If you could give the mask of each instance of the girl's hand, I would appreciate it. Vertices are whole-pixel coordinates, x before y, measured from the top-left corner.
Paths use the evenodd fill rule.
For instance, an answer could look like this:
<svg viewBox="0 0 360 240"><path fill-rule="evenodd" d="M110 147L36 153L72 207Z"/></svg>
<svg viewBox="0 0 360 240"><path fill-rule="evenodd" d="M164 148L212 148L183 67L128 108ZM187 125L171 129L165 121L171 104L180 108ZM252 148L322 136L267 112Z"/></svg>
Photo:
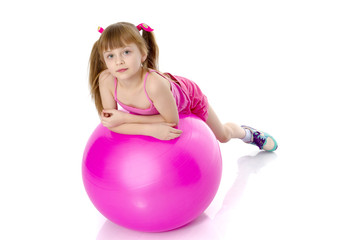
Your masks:
<svg viewBox="0 0 360 240"><path fill-rule="evenodd" d="M101 121L104 127L111 128L118 126L127 122L127 117L128 113L114 109L104 109L101 114Z"/></svg>
<svg viewBox="0 0 360 240"><path fill-rule="evenodd" d="M163 140L171 140L176 138L180 136L182 132L181 130L174 128L173 127L177 124L173 123L174 124L168 123L158 123L154 124L151 124L152 127L151 132L151 136L158 139Z"/></svg>

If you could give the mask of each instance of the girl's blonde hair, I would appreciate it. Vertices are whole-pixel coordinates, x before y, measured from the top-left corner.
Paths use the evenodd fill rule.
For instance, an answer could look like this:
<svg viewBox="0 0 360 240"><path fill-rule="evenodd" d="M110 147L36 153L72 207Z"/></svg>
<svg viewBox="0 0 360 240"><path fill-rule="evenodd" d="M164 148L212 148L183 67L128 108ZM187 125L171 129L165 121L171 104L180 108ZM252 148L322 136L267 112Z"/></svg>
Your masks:
<svg viewBox="0 0 360 240"><path fill-rule="evenodd" d="M142 53L147 55L147 59L143 63L143 68L145 72L149 69L153 69L158 70L158 57L159 51L153 32L143 31L142 36L136 26L130 23L124 22L120 22L108 26L102 33L99 39L94 44L91 53L89 63L90 67L89 74L89 82L92 98L94 99L96 108L99 114L100 114L103 109L100 93L99 84L99 77L101 72L107 69L103 56L103 51L110 49L110 50L127 46L128 44L135 43Z"/></svg>

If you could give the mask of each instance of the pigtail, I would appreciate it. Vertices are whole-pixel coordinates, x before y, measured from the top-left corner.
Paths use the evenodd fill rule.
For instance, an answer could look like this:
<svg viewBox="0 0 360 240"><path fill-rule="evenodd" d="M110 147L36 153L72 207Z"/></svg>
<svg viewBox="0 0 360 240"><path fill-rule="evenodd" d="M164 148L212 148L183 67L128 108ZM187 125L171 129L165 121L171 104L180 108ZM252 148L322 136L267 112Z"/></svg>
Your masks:
<svg viewBox="0 0 360 240"><path fill-rule="evenodd" d="M158 61L159 53L159 49L154 36L153 32L142 31L142 36L144 39L147 45L148 50L148 54L147 58L143 64L146 69L148 68L156 70L160 70L158 68Z"/></svg>
<svg viewBox="0 0 360 240"><path fill-rule="evenodd" d="M102 58L99 51L99 41L98 39L93 46L90 57L89 63L90 67L89 74L89 85L92 99L94 99L96 108L99 114L100 115L103 108L100 93L99 83L99 79L100 73L106 69L106 65L105 64L102 60Z"/></svg>

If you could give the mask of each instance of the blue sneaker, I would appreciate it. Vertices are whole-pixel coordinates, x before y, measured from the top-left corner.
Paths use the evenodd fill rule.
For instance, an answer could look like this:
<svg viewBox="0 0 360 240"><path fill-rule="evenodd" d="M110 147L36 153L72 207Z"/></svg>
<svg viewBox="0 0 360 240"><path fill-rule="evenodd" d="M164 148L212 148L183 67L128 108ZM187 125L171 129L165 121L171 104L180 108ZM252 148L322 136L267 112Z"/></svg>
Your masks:
<svg viewBox="0 0 360 240"><path fill-rule="evenodd" d="M259 147L259 149L264 150L263 147L267 143L267 139L270 138L272 139L274 143L274 147L271 149L265 151L269 151L271 152L276 150L278 146L278 145L275 139L270 135L264 132L262 132L248 126L242 125L241 127L245 129L248 129L252 134L252 140L249 142L248 143L255 145Z"/></svg>

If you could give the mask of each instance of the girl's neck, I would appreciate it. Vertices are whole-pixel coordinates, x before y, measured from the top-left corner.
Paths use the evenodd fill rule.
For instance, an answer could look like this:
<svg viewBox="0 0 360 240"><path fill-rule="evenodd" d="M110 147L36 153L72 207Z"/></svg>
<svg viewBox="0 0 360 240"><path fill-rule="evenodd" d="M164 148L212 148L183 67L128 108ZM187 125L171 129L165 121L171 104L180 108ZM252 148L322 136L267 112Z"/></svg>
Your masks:
<svg viewBox="0 0 360 240"><path fill-rule="evenodd" d="M128 89L133 89L138 88L141 84L142 86L144 75L144 71L142 68L130 78L124 79L116 79L118 80L118 84L122 87Z"/></svg>

